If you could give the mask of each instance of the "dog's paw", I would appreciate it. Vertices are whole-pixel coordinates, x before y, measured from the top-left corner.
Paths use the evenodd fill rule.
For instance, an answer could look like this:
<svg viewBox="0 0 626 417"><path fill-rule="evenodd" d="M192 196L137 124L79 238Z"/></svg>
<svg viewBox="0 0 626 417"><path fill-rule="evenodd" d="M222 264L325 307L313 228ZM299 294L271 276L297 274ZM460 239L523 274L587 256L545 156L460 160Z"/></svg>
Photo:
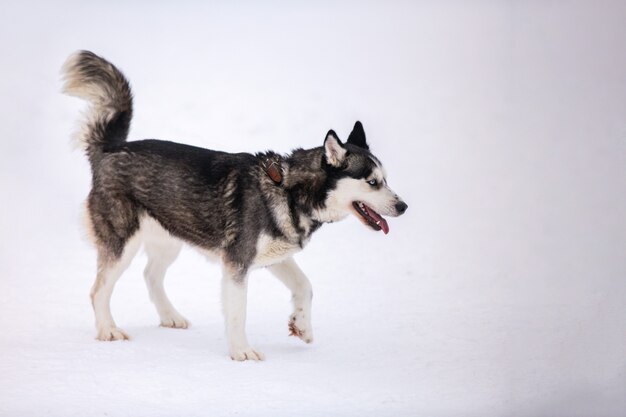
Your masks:
<svg viewBox="0 0 626 417"><path fill-rule="evenodd" d="M238 361L253 360L257 361L261 361L265 360L265 356L260 352L248 346L241 348L230 348L230 355L231 359Z"/></svg>
<svg viewBox="0 0 626 417"><path fill-rule="evenodd" d="M121 329L117 327L103 327L98 330L98 333L96 339L102 341L128 340L130 339L128 335Z"/></svg>
<svg viewBox="0 0 626 417"><path fill-rule="evenodd" d="M313 336L312 327L309 320L307 320L300 310L299 312L293 314L290 318L288 326L290 336L295 336L307 343L313 343Z"/></svg>
<svg viewBox="0 0 626 417"><path fill-rule="evenodd" d="M190 327L191 323L183 317L179 315L171 316L166 318L162 318L161 321L160 326L163 327L175 328L182 329L186 329Z"/></svg>

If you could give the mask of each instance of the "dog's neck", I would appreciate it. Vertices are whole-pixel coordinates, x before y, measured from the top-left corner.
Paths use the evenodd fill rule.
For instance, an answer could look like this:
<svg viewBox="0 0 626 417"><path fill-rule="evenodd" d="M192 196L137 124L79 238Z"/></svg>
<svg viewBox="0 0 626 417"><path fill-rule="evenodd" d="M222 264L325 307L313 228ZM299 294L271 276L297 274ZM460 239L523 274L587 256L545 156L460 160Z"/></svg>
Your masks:
<svg viewBox="0 0 626 417"><path fill-rule="evenodd" d="M335 222L344 219L348 214L343 210L334 210L326 205L334 197L328 193L334 188L337 178L333 173L334 168L325 163L324 148L320 147L309 149L296 149L290 155L282 156L270 151L257 155L259 163L265 178L263 188L267 195L273 195L279 198L285 198L288 212L272 210L274 218L285 236L290 240L298 240L301 246L310 238L311 234L320 228L322 224Z"/></svg>
<svg viewBox="0 0 626 417"><path fill-rule="evenodd" d="M268 200L277 202L277 204L268 204L271 214L278 229L285 239L302 247L307 243L312 233L318 229L323 222L317 219L314 215L317 197L311 197L318 185L320 175L319 167L316 172L313 168L321 156L314 148L313 150L297 150L291 155L282 156L271 151L256 154L260 170L263 174L260 182L261 190Z"/></svg>
<svg viewBox="0 0 626 417"><path fill-rule="evenodd" d="M328 195L328 191L332 186L333 177L330 173L330 168L324 161L324 149L320 147L306 150L300 149L296 150L289 156L285 158L285 173L284 186L286 191L291 197L299 212L304 213L313 223L331 223L342 219L347 215L343 213L330 212L326 206Z"/></svg>

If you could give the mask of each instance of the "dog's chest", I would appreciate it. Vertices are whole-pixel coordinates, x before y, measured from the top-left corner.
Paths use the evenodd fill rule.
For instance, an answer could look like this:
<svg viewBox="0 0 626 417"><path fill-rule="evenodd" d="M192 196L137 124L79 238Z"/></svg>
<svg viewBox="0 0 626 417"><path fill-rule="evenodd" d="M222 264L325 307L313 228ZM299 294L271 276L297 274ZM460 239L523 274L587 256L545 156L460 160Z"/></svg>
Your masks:
<svg viewBox="0 0 626 417"><path fill-rule="evenodd" d="M298 244L291 243L281 239L276 239L266 235L261 235L257 244L257 254L254 260L254 267L262 267L277 263L289 257L302 249L302 247Z"/></svg>

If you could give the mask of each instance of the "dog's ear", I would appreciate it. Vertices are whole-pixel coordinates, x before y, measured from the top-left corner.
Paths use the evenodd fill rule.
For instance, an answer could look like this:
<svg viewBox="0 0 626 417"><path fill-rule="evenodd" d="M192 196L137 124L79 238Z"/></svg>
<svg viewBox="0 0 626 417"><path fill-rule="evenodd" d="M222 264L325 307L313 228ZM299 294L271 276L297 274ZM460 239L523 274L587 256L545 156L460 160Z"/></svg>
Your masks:
<svg viewBox="0 0 626 417"><path fill-rule="evenodd" d="M327 134L324 142L325 154L326 161L330 165L338 168L342 166L347 152L338 138L336 134L332 129Z"/></svg>
<svg viewBox="0 0 626 417"><path fill-rule="evenodd" d="M366 141L366 138L363 126L359 120L355 124L353 129L348 138L347 142L356 146L369 150L369 147Z"/></svg>

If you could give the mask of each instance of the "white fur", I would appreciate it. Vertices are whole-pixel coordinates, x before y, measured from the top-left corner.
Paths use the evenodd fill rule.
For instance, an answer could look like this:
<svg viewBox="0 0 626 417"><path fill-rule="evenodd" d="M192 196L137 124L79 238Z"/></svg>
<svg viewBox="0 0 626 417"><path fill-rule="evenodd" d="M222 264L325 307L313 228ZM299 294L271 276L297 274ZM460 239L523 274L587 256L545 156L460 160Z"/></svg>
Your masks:
<svg viewBox="0 0 626 417"><path fill-rule="evenodd" d="M326 158L327 161L330 165L338 167L342 164L344 159L347 152L338 139L330 133L329 133L326 138L324 143Z"/></svg>
<svg viewBox="0 0 626 417"><path fill-rule="evenodd" d="M187 328L190 324L174 307L171 303L165 292L163 283L167 269L174 261L177 257L182 247L182 242L172 236L153 219L147 215L142 224L143 229L142 234L145 250L148 258L147 264L144 270L144 276L150 297L156 308L158 314L160 318L161 326L176 328Z"/></svg>
<svg viewBox="0 0 626 417"><path fill-rule="evenodd" d="M121 257L115 264L107 264L99 266L96 279L91 291L92 303L96 319L97 339L102 340L124 340L129 338L127 334L121 329L117 327L113 319L110 309L110 300L115 284L129 264L139 248L141 241L138 236L135 236L128 241Z"/></svg>
<svg viewBox="0 0 626 417"><path fill-rule="evenodd" d="M264 360L264 355L260 352L250 347L245 332L246 315L247 293L247 277L238 275L239 273L228 266L224 266L222 284L222 304L226 327L226 332L230 355L233 360L243 361L248 359L253 360Z"/></svg>
<svg viewBox="0 0 626 417"><path fill-rule="evenodd" d="M361 201L382 215L395 216L399 215L394 206L399 200L396 194L388 187L384 178L382 169L378 168L373 171L371 176L366 179L343 178L338 181L335 189L330 192L324 209L314 211L314 218L319 221L328 222L332 222L341 220L351 213L356 215L360 220L361 216L356 213L352 205L354 201ZM372 187L366 181L370 179L376 179L384 185L379 188Z"/></svg>
<svg viewBox="0 0 626 417"><path fill-rule="evenodd" d="M292 299L294 307L294 312L290 318L290 328L292 324L298 332L295 335L299 337L307 343L313 342L313 334L311 322L312 288L310 281L295 262L293 258L289 258L282 262L269 267L269 269L292 293Z"/></svg>
<svg viewBox="0 0 626 417"><path fill-rule="evenodd" d="M268 266L281 261L293 255L293 254L301 249L298 244L294 244L280 240L272 239L269 235L262 234L259 239L257 245L257 254L254 260L253 265L254 268Z"/></svg>

